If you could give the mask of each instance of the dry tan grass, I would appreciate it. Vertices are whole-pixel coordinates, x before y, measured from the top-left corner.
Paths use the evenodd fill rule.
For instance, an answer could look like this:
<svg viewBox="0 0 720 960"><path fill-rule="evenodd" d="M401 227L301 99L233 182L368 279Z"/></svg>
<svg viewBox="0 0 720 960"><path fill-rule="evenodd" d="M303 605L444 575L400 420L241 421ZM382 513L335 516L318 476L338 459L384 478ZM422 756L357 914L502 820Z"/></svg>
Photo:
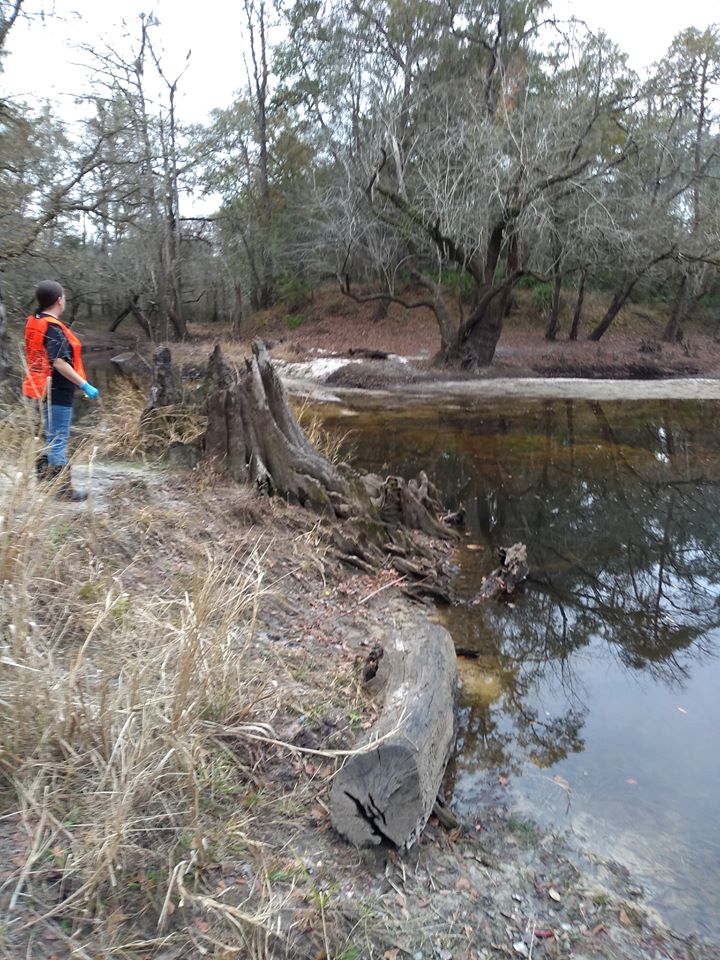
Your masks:
<svg viewBox="0 0 720 960"><path fill-rule="evenodd" d="M35 446L27 443L0 485L0 795L3 816L13 818L25 839L20 863L0 888L11 931L58 918L77 935L78 956L86 956L81 943L117 942L127 935L124 922L108 925L108 917L144 898L142 927L163 929L181 899L223 917L242 932L266 924L272 912L272 898L254 896L245 904L212 904L198 879L213 852L203 806L209 794L237 789L244 776L236 757L217 746L218 729L231 726L234 735L270 736L272 730L252 721L253 704L262 694L264 679L247 665L263 586L263 561L259 551L199 562L186 592L176 597L127 596L119 575L106 576L81 532L74 535L52 499L32 480ZM252 847L245 816L238 814L230 827L237 845ZM76 565L89 563L91 577L83 582Z"/></svg>
<svg viewBox="0 0 720 960"><path fill-rule="evenodd" d="M305 649L258 645L256 634L260 604L282 603L283 580L318 564L325 546L318 525L288 527L282 549L289 565L277 568L278 544L266 531L233 529L211 541L213 556L203 553L192 530L168 528L174 514L161 497L122 508L123 527L116 527L118 514L91 516L87 508L57 504L47 487L34 482L34 461L38 446L19 431L11 466L8 457L0 486L0 911L0 956L33 955L32 940L62 938L73 956L145 958L164 955L265 958L315 955L317 942L325 943L328 957L340 958L351 933L332 884L309 874L291 844L307 826L308 808L319 803L313 778L325 777L342 751L307 746L308 760L327 766L309 773L295 748L276 734L272 724L306 712L309 702L346 704L357 694L355 674L327 673L326 658ZM253 882L219 890L220 862L251 868ZM215 494L198 494L198 524L215 501ZM298 781L274 783L272 770L298 770ZM112 544L137 548L131 559L120 562ZM172 575L151 578L155 557Z"/></svg>
<svg viewBox="0 0 720 960"><path fill-rule="evenodd" d="M107 456L132 459L139 458L156 458L163 455L173 443L192 444L203 434L206 426L206 418L199 412L186 405L170 406L155 410L143 415L147 400L146 389L131 381L121 381L113 386L112 402L103 408L100 419L100 426L96 435L101 453Z"/></svg>
<svg viewBox="0 0 720 960"><path fill-rule="evenodd" d="M293 402L293 412L312 446L330 462L336 465L352 459L352 431L346 431L342 433L335 431L328 431L323 425L322 420L318 414L312 407L309 400L305 398L298 405L298 401ZM294 398L290 398L292 403Z"/></svg>

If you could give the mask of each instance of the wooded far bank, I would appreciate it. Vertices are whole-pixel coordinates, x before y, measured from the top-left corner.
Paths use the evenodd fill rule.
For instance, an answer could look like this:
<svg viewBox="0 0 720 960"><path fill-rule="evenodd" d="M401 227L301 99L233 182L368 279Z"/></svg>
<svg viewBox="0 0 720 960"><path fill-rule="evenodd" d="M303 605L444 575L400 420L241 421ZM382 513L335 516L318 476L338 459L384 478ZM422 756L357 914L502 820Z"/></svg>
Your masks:
<svg viewBox="0 0 720 960"><path fill-rule="evenodd" d="M440 333L439 364L473 370L490 364L518 287L531 290L539 336L601 339L627 302L654 298L668 305L663 340L681 341L689 317L717 323L720 306L720 26L690 27L677 36L663 58L642 76L631 70L622 49L576 20L560 20L545 0L413 0L346 0L328 5L300 0L279 5L243 0L245 56L238 58L238 98L205 126L187 125L178 106L187 71L170 74L162 56L163 25L150 13L111 46L100 42L82 52L90 68L81 119L63 123L49 106L40 113L9 99L0 100L0 329L27 314L37 280L53 275L68 289L68 314L111 328L133 321L153 340L184 339L190 322L229 324L235 338L246 338L256 313L280 303L291 319L316 287L333 283L351 300L376 302L379 324L391 304L432 311ZM14 26L29 13L21 0L0 4L0 57L12 47ZM602 313L590 323L583 309L588 291L604 299ZM211 215L193 215L202 197L218 201Z"/></svg>

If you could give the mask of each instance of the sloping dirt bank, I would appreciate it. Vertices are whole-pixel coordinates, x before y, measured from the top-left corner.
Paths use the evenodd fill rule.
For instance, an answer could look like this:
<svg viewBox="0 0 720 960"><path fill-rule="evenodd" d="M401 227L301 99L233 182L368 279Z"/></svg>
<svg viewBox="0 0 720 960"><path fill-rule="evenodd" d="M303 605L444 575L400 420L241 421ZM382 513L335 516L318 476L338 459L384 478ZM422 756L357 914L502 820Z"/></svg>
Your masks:
<svg viewBox="0 0 720 960"><path fill-rule="evenodd" d="M709 315L690 318L682 343L666 344L661 339L668 317L667 304L627 304L600 342L589 341L586 334L605 313L609 294L587 294L586 317L577 341L566 339L573 299L569 291L558 339L552 342L544 339L545 319L533 304L532 291L517 290L515 309L505 321L492 366L480 373L479 379L528 377L642 380L685 378L717 379L720 374L720 346L716 317ZM377 319L377 303L354 303L331 286L314 292L292 304L279 305L253 318L247 333L248 339L258 334L272 343L272 358L301 363L322 358L341 358L354 364L373 351L408 359L404 378L409 381L425 377L439 380L466 379L466 375L432 369L432 359L441 346L436 320L427 308L408 311L392 303L385 318ZM230 342L224 324L191 324L190 331L197 342L183 345L177 352L177 360L195 362L200 342L207 353L215 339L221 339L224 353L239 359L248 353L248 342ZM381 361L372 367L381 377L381 363L392 366L393 362ZM349 383L345 385L379 386L383 383ZM478 379L478 375L467 375L468 379Z"/></svg>

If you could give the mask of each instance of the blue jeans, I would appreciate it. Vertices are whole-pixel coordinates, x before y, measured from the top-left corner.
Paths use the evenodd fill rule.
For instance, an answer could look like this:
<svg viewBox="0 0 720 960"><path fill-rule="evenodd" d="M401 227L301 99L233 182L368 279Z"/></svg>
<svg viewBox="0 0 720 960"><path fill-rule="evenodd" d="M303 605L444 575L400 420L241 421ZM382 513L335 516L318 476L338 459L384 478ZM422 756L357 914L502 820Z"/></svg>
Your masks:
<svg viewBox="0 0 720 960"><path fill-rule="evenodd" d="M67 451L73 412L73 407L43 404L44 415L46 446L48 461L49 465L60 466L67 464L68 460Z"/></svg>

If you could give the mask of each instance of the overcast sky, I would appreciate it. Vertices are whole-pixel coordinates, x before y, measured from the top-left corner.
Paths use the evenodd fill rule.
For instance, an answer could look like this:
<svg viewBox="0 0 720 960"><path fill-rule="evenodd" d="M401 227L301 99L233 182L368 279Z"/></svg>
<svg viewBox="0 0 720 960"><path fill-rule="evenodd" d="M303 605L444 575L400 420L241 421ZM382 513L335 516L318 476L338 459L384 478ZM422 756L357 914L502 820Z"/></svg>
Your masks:
<svg viewBox="0 0 720 960"><path fill-rule="evenodd" d="M119 19L123 17L136 35L139 12L153 10L161 23L161 34L169 74L182 68L188 50L192 50L188 71L180 87L179 117L185 122L202 122L212 108L226 106L244 81L241 31L242 5L236 0L128 0L116 2L101 0L26 0L24 8L30 13L54 10L54 15L17 23L8 39L9 53L0 83L11 98L50 99L65 116L71 115L73 97L83 94L87 73L77 65L83 55L73 46L82 43L97 45L103 38L119 45L123 30ZM604 29L630 56L631 65L639 70L661 57L676 34L688 25L703 28L720 17L719 0L686 0L671 3L666 0L554 0L553 11L559 17L573 15L586 20L591 27Z"/></svg>

